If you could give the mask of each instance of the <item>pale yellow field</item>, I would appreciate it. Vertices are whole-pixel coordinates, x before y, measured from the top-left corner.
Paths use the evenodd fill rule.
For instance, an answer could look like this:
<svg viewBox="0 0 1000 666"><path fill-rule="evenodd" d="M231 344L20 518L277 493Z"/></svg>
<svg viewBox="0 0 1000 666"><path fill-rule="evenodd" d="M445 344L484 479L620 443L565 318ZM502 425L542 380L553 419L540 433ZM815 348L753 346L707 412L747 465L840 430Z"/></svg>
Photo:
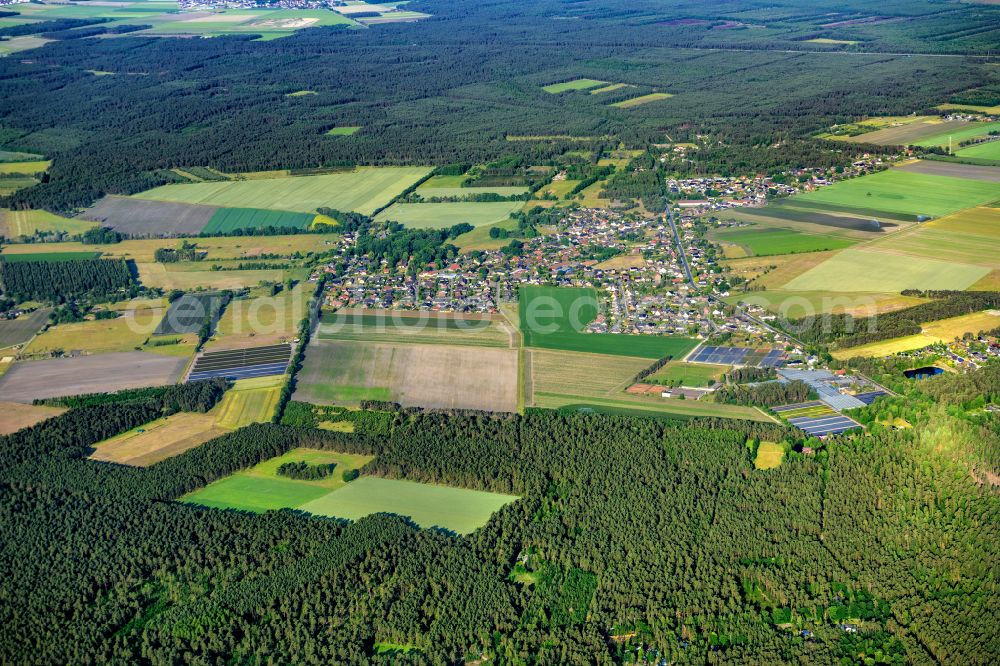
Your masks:
<svg viewBox="0 0 1000 666"><path fill-rule="evenodd" d="M780 466L784 455L784 449L782 445L777 443L764 441L759 444L754 466L758 469L772 469Z"/></svg>
<svg viewBox="0 0 1000 666"><path fill-rule="evenodd" d="M36 424L47 419L64 413L67 409L56 407L38 406L12 402L0 402L0 435L7 435Z"/></svg>
<svg viewBox="0 0 1000 666"><path fill-rule="evenodd" d="M335 234L298 234L281 236L229 237L215 237L191 239L199 249L207 251L206 269L210 268L212 260L253 258L262 254L289 255L293 253L323 252L332 249L338 242L339 236ZM99 252L108 257L122 257L132 259L139 263L153 263L155 250L159 248L177 248L182 241L176 239L140 239L123 241L116 244L92 245L76 242L8 245L4 249L5 254L28 254L42 252ZM68 220L40 211L10 211L6 217L26 215L31 218L46 219L48 223L56 225L68 222L87 229L96 223L77 220Z"/></svg>
<svg viewBox="0 0 1000 666"><path fill-rule="evenodd" d="M0 210L0 231L8 238L12 239L21 236L32 236L39 231L65 231L69 233L81 233L97 224L90 221L61 217L43 210L16 211L6 210ZM3 251L8 254L18 254L20 248L30 248L35 252L60 251L64 244L35 244L31 245L6 245ZM84 246L75 243L80 246L82 251L88 251L92 246Z"/></svg>
<svg viewBox="0 0 1000 666"><path fill-rule="evenodd" d="M940 342L949 342L968 333L974 334L1000 327L1000 311L986 311L930 322L923 324L921 333L831 352L833 356L839 360L863 356L880 357L918 349Z"/></svg>
<svg viewBox="0 0 1000 666"><path fill-rule="evenodd" d="M155 329L165 311L160 308L138 308L117 319L88 321L55 325L36 336L23 351L23 355L46 354L54 350L70 351L75 350L92 353L120 351L130 351L142 345Z"/></svg>
<svg viewBox="0 0 1000 666"><path fill-rule="evenodd" d="M306 315L313 287L310 283L299 283L290 292L284 291L273 297L253 294L253 298L231 301L219 322L213 340L205 347L208 349L271 345L290 340L296 336L299 324Z"/></svg>
<svg viewBox="0 0 1000 666"><path fill-rule="evenodd" d="M148 466L189 450L227 432L216 426L214 415L182 412L160 419L97 444L90 458L94 460L137 466Z"/></svg>
<svg viewBox="0 0 1000 666"><path fill-rule="evenodd" d="M276 408L281 392L280 387L271 387L240 390L232 389L227 391L221 403L217 408L217 416L215 423L219 428L235 429L254 423L270 422Z"/></svg>
<svg viewBox="0 0 1000 666"><path fill-rule="evenodd" d="M769 289L779 288L796 277L817 266L836 254L836 251L817 252L761 257L751 257L740 259L725 260L720 263L730 268L734 274L754 281L755 285L763 286Z"/></svg>
<svg viewBox="0 0 1000 666"><path fill-rule="evenodd" d="M304 271L274 269L262 270L243 270L221 271L202 270L198 271L184 270L172 270L173 264L149 263L136 263L141 282L144 286L165 289L191 290L200 287L211 289L238 289L257 286L261 282L281 282L288 278L301 276Z"/></svg>
<svg viewBox="0 0 1000 666"><path fill-rule="evenodd" d="M4 163L0 163L0 174L8 174L12 173L23 174L33 174L46 171L51 165L51 161L44 161L16 162Z"/></svg>
<svg viewBox="0 0 1000 666"><path fill-rule="evenodd" d="M633 267L640 268L646 265L646 261L641 254L627 254L617 256L595 265L595 268L606 270L626 270Z"/></svg>

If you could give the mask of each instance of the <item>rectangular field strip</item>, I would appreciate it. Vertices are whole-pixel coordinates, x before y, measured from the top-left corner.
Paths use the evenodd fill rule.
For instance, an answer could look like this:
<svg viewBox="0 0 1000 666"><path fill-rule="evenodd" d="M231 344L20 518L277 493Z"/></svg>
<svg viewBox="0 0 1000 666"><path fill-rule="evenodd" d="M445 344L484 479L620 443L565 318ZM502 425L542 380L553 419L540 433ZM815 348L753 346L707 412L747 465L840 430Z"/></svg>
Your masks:
<svg viewBox="0 0 1000 666"><path fill-rule="evenodd" d="M217 377L224 377L230 379L241 379L283 374L286 370L291 356L291 346L286 344L206 353L197 359L187 381L193 381Z"/></svg>

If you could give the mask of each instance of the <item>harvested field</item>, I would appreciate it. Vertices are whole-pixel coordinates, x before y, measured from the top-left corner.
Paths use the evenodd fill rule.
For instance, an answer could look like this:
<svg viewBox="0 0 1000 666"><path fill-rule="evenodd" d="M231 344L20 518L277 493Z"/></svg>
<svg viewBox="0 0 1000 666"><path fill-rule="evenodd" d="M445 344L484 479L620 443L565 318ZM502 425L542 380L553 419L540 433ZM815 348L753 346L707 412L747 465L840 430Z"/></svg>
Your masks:
<svg viewBox="0 0 1000 666"><path fill-rule="evenodd" d="M356 404L362 400L390 400L406 406L512 412L517 409L518 354L516 350L453 346L375 343L318 340L309 345L303 367L298 376L295 399L318 404Z"/></svg>
<svg viewBox="0 0 1000 666"><path fill-rule="evenodd" d="M576 411L593 411L665 418L689 418L701 416L713 416L765 421L770 419L757 409L691 400L671 400L660 398L660 390L651 396L626 393L636 374L650 365L650 361L620 356L562 351L533 349L525 351L525 369L531 374L525 378L528 406Z"/></svg>
<svg viewBox="0 0 1000 666"><path fill-rule="evenodd" d="M13 402L0 402L0 436L11 434L20 430L26 428L63 413L68 410L58 407L38 406Z"/></svg>
<svg viewBox="0 0 1000 666"><path fill-rule="evenodd" d="M817 266L834 256L837 252L820 252L764 257L755 257L722 261L721 264L730 268L734 274L742 277L753 282L754 286L762 286L769 289L782 287L787 282Z"/></svg>
<svg viewBox="0 0 1000 666"><path fill-rule="evenodd" d="M756 469L763 470L776 468L780 466L784 455L784 448L781 444L773 442L761 441L758 447L754 465Z"/></svg>
<svg viewBox="0 0 1000 666"><path fill-rule="evenodd" d="M966 210L922 224L896 235L871 243L867 247L881 252L908 255L915 257L977 265L1000 270L1000 209L983 207Z"/></svg>
<svg viewBox="0 0 1000 666"><path fill-rule="evenodd" d="M244 207L313 213L319 206L370 214L428 173L430 169L423 167L363 167L349 172L261 179L224 181L165 185L134 196L139 199L157 200L225 207Z"/></svg>
<svg viewBox="0 0 1000 666"><path fill-rule="evenodd" d="M778 289L770 289L763 291L732 295L723 300L732 303L741 302L762 307L772 312L795 318L817 314L849 314L856 317L866 317L911 307L928 301L926 299L896 294L868 292L856 292L847 294L836 291L790 291Z"/></svg>
<svg viewBox="0 0 1000 666"><path fill-rule="evenodd" d="M281 386L239 390L235 389L228 390L218 408L218 416L215 424L222 428L235 429L254 423L263 423L270 422L275 412L281 392Z"/></svg>
<svg viewBox="0 0 1000 666"><path fill-rule="evenodd" d="M595 265L595 268L603 270L627 270L630 268L640 268L645 266L647 262L641 254L623 254L609 259Z"/></svg>
<svg viewBox="0 0 1000 666"><path fill-rule="evenodd" d="M919 160L895 168L907 172L938 176L943 176L973 180L979 180L994 183L1000 183L1000 167L980 166L970 165L952 162L947 162L932 160ZM996 142L999 147L1000 142Z"/></svg>
<svg viewBox="0 0 1000 666"><path fill-rule="evenodd" d="M167 237L182 234L199 234L217 211L217 207L179 203L143 200L109 195L101 199L93 206L80 214L79 218L98 222L115 230L132 237Z"/></svg>
<svg viewBox="0 0 1000 666"><path fill-rule="evenodd" d="M342 310L324 315L316 334L319 340L351 340L375 342L460 345L464 346L511 347L514 332L503 317L464 316L457 314L423 312Z"/></svg>
<svg viewBox="0 0 1000 666"><path fill-rule="evenodd" d="M155 329L163 316L163 310L157 307L138 307L127 311L115 319L91 320L79 322L60 324L50 327L31 341L22 351L22 355L47 354L59 350L68 353L75 351L90 353L117 352L129 351L144 344Z"/></svg>
<svg viewBox="0 0 1000 666"><path fill-rule="evenodd" d="M297 336L299 324L306 314L312 291L312 286L301 282L290 291L284 290L275 296L265 296L261 293L251 294L251 298L232 300L226 308L206 349L211 350L270 345L286 342Z"/></svg>
<svg viewBox="0 0 1000 666"><path fill-rule="evenodd" d="M296 269L234 270L219 271L205 270L185 270L189 267L181 264L137 263L141 283L148 287L155 287L166 290L175 289L189 291L200 287L210 289L240 289L258 286L262 282L282 282L289 278L302 280L308 270Z"/></svg>
<svg viewBox="0 0 1000 666"><path fill-rule="evenodd" d="M943 121L934 116L917 117L900 119L896 124L859 135L847 137L831 137L840 140L855 143L870 143L882 145L911 145L934 136L938 136L944 132L959 130L969 125L969 121Z"/></svg>
<svg viewBox="0 0 1000 666"><path fill-rule="evenodd" d="M191 239L197 246L198 250L208 252L204 262L185 262L171 265L171 270L200 270L207 273L211 266L208 262L218 260L254 258L262 254L275 254L287 256L296 252L305 253L330 250L338 241L340 236L336 234L293 234L295 235L208 237ZM140 264L153 264L155 257L155 251L159 248L177 248L182 241L157 239L140 239L111 244L86 244L79 242L16 244L4 246L4 255L61 252L96 252L105 257L120 257L134 260ZM95 223L87 222L85 228L93 227ZM30 211L33 215L41 211ZM71 223L79 220L66 220ZM14 213L8 212L8 217Z"/></svg>
<svg viewBox="0 0 1000 666"><path fill-rule="evenodd" d="M0 210L0 232L8 238L14 239L20 236L32 236L39 232L65 231L71 233L81 233L95 226L94 222L58 216L43 210L30 210L22 211Z"/></svg>
<svg viewBox="0 0 1000 666"><path fill-rule="evenodd" d="M103 392L112 392L129 388L138 388L171 384L176 381L186 364L186 359L134 351L36 361L17 362L0 379L0 401L9 401L29 403L35 399Z"/></svg>
<svg viewBox="0 0 1000 666"><path fill-rule="evenodd" d="M376 215L376 221L395 221L411 228L434 229L444 229L460 223L467 223L475 227L494 224L508 219L512 213L521 209L525 202L521 201L511 202L469 202L408 204L398 203Z"/></svg>
<svg viewBox="0 0 1000 666"><path fill-rule="evenodd" d="M515 496L441 485L365 476L350 483L338 490L300 506L301 510L315 514L355 520L376 513L389 513L406 516L423 528L438 527L461 534L468 534L483 526L497 510L519 498Z"/></svg>
<svg viewBox="0 0 1000 666"><path fill-rule="evenodd" d="M789 281L784 287L790 290L822 290L836 284L838 290L846 292L867 292L880 291L897 293L907 289L965 289L988 273L988 268L972 265L925 258L918 261L911 257L875 251L848 249L840 252L830 259Z"/></svg>
<svg viewBox="0 0 1000 666"><path fill-rule="evenodd" d="M207 414L181 412L152 422L95 445L94 452L89 456L93 460L144 467L177 455L217 437L223 435L226 431L215 426L213 415Z"/></svg>
<svg viewBox="0 0 1000 666"><path fill-rule="evenodd" d="M30 313L24 314L14 320L0 319L0 349L26 343L46 324L52 308L41 308Z"/></svg>

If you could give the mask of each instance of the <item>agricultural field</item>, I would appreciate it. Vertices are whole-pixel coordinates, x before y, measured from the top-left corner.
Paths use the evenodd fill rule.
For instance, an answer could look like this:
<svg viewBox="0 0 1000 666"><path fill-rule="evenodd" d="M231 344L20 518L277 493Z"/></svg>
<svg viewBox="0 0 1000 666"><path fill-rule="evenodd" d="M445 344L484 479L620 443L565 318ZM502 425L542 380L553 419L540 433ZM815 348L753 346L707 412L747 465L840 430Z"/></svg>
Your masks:
<svg viewBox="0 0 1000 666"><path fill-rule="evenodd" d="M441 313L390 311L364 311L342 310L335 313L324 314L315 335L322 340L351 340L375 342L458 345L462 346L511 347L514 333L509 324L501 317L466 317Z"/></svg>
<svg viewBox="0 0 1000 666"><path fill-rule="evenodd" d="M547 85L541 88L546 92L552 94L558 94L571 91L580 91L607 85L609 82L585 78L581 78L564 82Z"/></svg>
<svg viewBox="0 0 1000 666"><path fill-rule="evenodd" d="M361 128L361 126L341 126L332 128L325 132L326 135L331 136L351 136L357 133Z"/></svg>
<svg viewBox="0 0 1000 666"><path fill-rule="evenodd" d="M514 496L448 486L366 476L353 481L341 489L300 506L301 510L314 514L355 520L374 513L388 513L406 516L423 528L440 528L460 534L468 534L483 526L497 510L519 498Z"/></svg>
<svg viewBox="0 0 1000 666"><path fill-rule="evenodd" d="M217 377L225 377L229 379L247 381L253 378L253 382L245 388L265 388L273 385L267 382L279 379L286 372L292 353L291 344L277 344L265 346L209 351L200 354L188 374L188 381L192 381Z"/></svg>
<svg viewBox="0 0 1000 666"><path fill-rule="evenodd" d="M955 153L960 157L994 160L1000 160L1000 140L995 139L990 141L963 148Z"/></svg>
<svg viewBox="0 0 1000 666"><path fill-rule="evenodd" d="M137 263L140 281L145 286L169 290L176 289L188 291L200 288L221 290L226 289L232 290L255 287L262 282L282 282L288 278L301 280L307 277L308 269L279 269L211 271L205 262L194 262L193 266L182 263L169 264L155 263ZM196 270L197 266L205 266L203 270Z"/></svg>
<svg viewBox="0 0 1000 666"><path fill-rule="evenodd" d="M1000 311L984 311L923 323L921 333L834 351L832 356L841 360L857 357L880 357L918 349L940 342L949 342L967 333L974 334L1000 328Z"/></svg>
<svg viewBox="0 0 1000 666"><path fill-rule="evenodd" d="M969 125L969 121L944 121L936 116L907 116L903 117L877 118L840 128L840 130L850 132L854 136L826 134L824 138L839 140L856 143L869 143L881 145L911 145L946 132L960 130ZM867 129L871 131L857 133L857 131Z"/></svg>
<svg viewBox="0 0 1000 666"><path fill-rule="evenodd" d="M0 319L0 349L22 344L31 339L47 322L52 308L40 308L12 320Z"/></svg>
<svg viewBox="0 0 1000 666"><path fill-rule="evenodd" d="M138 307L124 312L117 319L90 320L79 322L58 324L37 335L21 352L24 356L47 355L60 350L66 353L77 351L89 354L130 351L142 346L158 328L164 316L164 310L157 307Z"/></svg>
<svg viewBox="0 0 1000 666"><path fill-rule="evenodd" d="M340 404L355 405L364 400L389 400L407 406L449 409L471 409L502 412L517 411L518 352L514 350L464 346L373 343L348 341L316 340L307 348L303 367L297 378L296 400L318 404Z"/></svg>
<svg viewBox="0 0 1000 666"><path fill-rule="evenodd" d="M616 108L626 109L635 107L649 103L666 99L673 97L673 94L663 93L650 93L650 94L628 99L618 102L609 105Z"/></svg>
<svg viewBox="0 0 1000 666"><path fill-rule="evenodd" d="M0 233L10 239L15 239L20 236L32 236L39 232L46 232L63 231L73 234L81 233L95 226L95 222L79 219L62 217L42 210L17 211L0 209Z"/></svg>
<svg viewBox="0 0 1000 666"><path fill-rule="evenodd" d="M666 418L717 417L766 421L770 418L755 408L711 403L705 401L664 399L659 396L641 396L624 393L637 373L649 366L650 360L611 355L549 350L530 349L525 351L524 379L526 406L552 409L587 410L605 413L628 414Z"/></svg>
<svg viewBox="0 0 1000 666"><path fill-rule="evenodd" d="M836 210L824 210L808 205L797 207L797 197L778 200L761 209L725 210L724 220L744 222L764 228L788 229L815 235L829 235L858 240L869 240L899 231L913 224L913 220L902 220L879 215L876 224L873 216Z"/></svg>
<svg viewBox="0 0 1000 666"><path fill-rule="evenodd" d="M222 428L235 429L254 423L261 423L270 422L275 412L281 392L281 384L255 388L248 388L244 389L234 388L227 391L217 409L218 413L216 425ZM255 380L240 380L246 382Z"/></svg>
<svg viewBox="0 0 1000 666"><path fill-rule="evenodd" d="M921 173L930 175L947 176L972 180L979 180L994 183L1000 183L1000 168L991 166L980 166L940 160L917 160L896 167L897 169L908 172Z"/></svg>
<svg viewBox="0 0 1000 666"><path fill-rule="evenodd" d="M779 443L764 441L759 443L754 463L755 469L762 470L777 468L781 465L784 455L784 447Z"/></svg>
<svg viewBox="0 0 1000 666"><path fill-rule="evenodd" d="M509 238L490 238L489 232L494 227L510 231L517 228L517 222L511 218L494 224L479 226L468 232L459 236L451 242L463 253L468 253L477 250L494 250L503 247L511 242Z"/></svg>
<svg viewBox="0 0 1000 666"><path fill-rule="evenodd" d="M283 228L308 229L315 219L315 215L308 213L289 212L252 208L220 208L212 216L202 231L206 233L215 233L224 234L240 229L257 229L269 227Z"/></svg>
<svg viewBox="0 0 1000 666"><path fill-rule="evenodd" d="M146 467L189 450L226 433L226 431L215 425L215 417L210 414L180 412L151 422L94 445L94 451L89 458L94 460L142 467Z"/></svg>
<svg viewBox="0 0 1000 666"><path fill-rule="evenodd" d="M215 482L182 498L184 502L217 508L232 508L259 512L283 508L294 508L305 502L344 487L343 473L361 468L371 460L372 456L302 448L296 448L280 456L268 460ZM295 480L278 474L277 470L282 464L291 462L305 462L311 465L335 465L333 473L323 479L313 480Z"/></svg>
<svg viewBox="0 0 1000 666"><path fill-rule="evenodd" d="M680 386L696 388L704 388L720 382L725 374L731 368L727 366L709 365L672 361L645 380L672 386Z"/></svg>
<svg viewBox="0 0 1000 666"><path fill-rule="evenodd" d="M897 169L891 169L880 173L842 181L820 189L796 195L792 198L799 203L839 206L895 214L937 217L1000 199L1000 184L943 176L937 176L915 173Z"/></svg>
<svg viewBox="0 0 1000 666"><path fill-rule="evenodd" d="M754 257L722 260L720 264L728 268L732 275L740 276L749 281L756 287L764 287L768 290L782 287L789 281L826 261L837 254L833 251L789 255L779 255L764 257Z"/></svg>
<svg viewBox="0 0 1000 666"><path fill-rule="evenodd" d="M990 272L988 268L967 264L927 258L917 259L913 257L870 250L847 249L789 281L783 288L790 290L823 291L836 284L836 290L844 292L867 292L880 291L888 293L897 293L907 289L965 289Z"/></svg>
<svg viewBox="0 0 1000 666"><path fill-rule="evenodd" d="M435 198L456 197L461 198L484 194L494 194L506 197L522 195L528 192L528 188L517 186L482 186L460 187L441 187L427 186L426 183L417 189L415 192L426 199Z"/></svg>
<svg viewBox="0 0 1000 666"><path fill-rule="evenodd" d="M212 317L214 323L222 304L223 294L215 293L194 293L185 294L171 303L165 315L152 334L156 336L171 335L179 335L199 332L206 319Z"/></svg>
<svg viewBox="0 0 1000 666"><path fill-rule="evenodd" d="M21 362L16 362L0 379L0 401L29 403L35 399L103 392L112 392L125 389L174 384L187 363L186 359L137 351L125 352Z"/></svg>
<svg viewBox="0 0 1000 666"><path fill-rule="evenodd" d="M368 456L299 448L215 482L182 498L183 502L202 506L260 512L285 508L294 508L316 515L354 520L373 513L391 513L406 516L424 528L438 527L462 534L469 533L485 524L493 513L518 497L460 488L365 476L348 483L343 482L343 472L358 470L372 459ZM304 461L311 465L334 465L332 474L320 480L295 480L278 475L280 464Z"/></svg>
<svg viewBox="0 0 1000 666"><path fill-rule="evenodd" d="M746 252L745 256L765 256L841 249L855 244L853 240L831 235L808 234L790 229L760 228L738 228L713 231L710 238L726 245L737 246Z"/></svg>
<svg viewBox="0 0 1000 666"><path fill-rule="evenodd" d="M590 94L594 95L607 93L616 91L624 88L633 87L629 84L623 83L615 83L609 85L594 89L590 90Z"/></svg>
<svg viewBox="0 0 1000 666"><path fill-rule="evenodd" d="M10 255L0 254L0 261L11 263L34 261L50 262L77 261L99 258L96 252L63 252L39 252L31 254L12 254Z"/></svg>
<svg viewBox="0 0 1000 666"><path fill-rule="evenodd" d="M164 185L136 195L133 198L225 207L241 207L312 213L319 207L370 214L428 174L430 169L426 167L359 167L353 171L314 175Z"/></svg>
<svg viewBox="0 0 1000 666"><path fill-rule="evenodd" d="M297 335L299 323L305 317L313 287L307 283L299 283L290 291L284 290L275 296L264 295L262 290L251 291L250 298L232 300L227 306L210 341L206 345L207 350L225 349L276 344L289 341Z"/></svg>
<svg viewBox="0 0 1000 666"><path fill-rule="evenodd" d="M11 434L20 430L37 424L47 419L64 413L66 409L58 407L39 406L14 402L0 402L0 436Z"/></svg>
<svg viewBox="0 0 1000 666"><path fill-rule="evenodd" d="M887 253L909 255L915 258L947 261L982 266L992 269L1000 269L1000 208L980 207L966 210L922 224L895 235L871 243L865 248Z"/></svg>
<svg viewBox="0 0 1000 666"><path fill-rule="evenodd" d="M0 58L11 54L38 48L53 41L39 37L29 35L25 36L14 37L8 40L0 41Z"/></svg>
<svg viewBox="0 0 1000 666"><path fill-rule="evenodd" d="M0 174L21 174L32 175L46 171L51 165L51 161L45 160L33 160L35 161L12 162L0 162Z"/></svg>
<svg viewBox="0 0 1000 666"><path fill-rule="evenodd" d="M962 127L950 128L938 134L917 141L915 145L923 147L947 147L950 141L953 146L957 146L960 142L988 135L991 131L1000 131L1000 122L973 122Z"/></svg>
<svg viewBox="0 0 1000 666"><path fill-rule="evenodd" d="M926 299L898 294L871 292L860 292L844 293L833 290L803 291L794 291L779 289L766 289L768 290L746 293L737 293L723 299L729 303L741 303L760 306L774 313L796 318L818 314L849 314L856 317L866 317L907 308L926 302Z"/></svg>
<svg viewBox="0 0 1000 666"><path fill-rule="evenodd" d="M598 316L598 303L595 290L588 288L520 286L519 295L519 319L525 346L542 348L657 359L667 356L681 358L696 345L696 341L687 338L666 336L646 336L588 333L579 332Z"/></svg>
<svg viewBox="0 0 1000 666"><path fill-rule="evenodd" d="M376 216L376 221L394 221L411 228L444 229L460 223L467 223L475 227L490 225L509 219L511 213L518 211L525 205L521 200L511 202L462 202L440 203L419 203L415 204L399 203L393 205Z"/></svg>
<svg viewBox="0 0 1000 666"><path fill-rule="evenodd" d="M79 215L81 219L93 221L112 228L121 233L135 237L147 237L170 236L180 234L197 234L201 232L216 213L217 207L167 202L152 201L109 195L101 199L93 206Z"/></svg>

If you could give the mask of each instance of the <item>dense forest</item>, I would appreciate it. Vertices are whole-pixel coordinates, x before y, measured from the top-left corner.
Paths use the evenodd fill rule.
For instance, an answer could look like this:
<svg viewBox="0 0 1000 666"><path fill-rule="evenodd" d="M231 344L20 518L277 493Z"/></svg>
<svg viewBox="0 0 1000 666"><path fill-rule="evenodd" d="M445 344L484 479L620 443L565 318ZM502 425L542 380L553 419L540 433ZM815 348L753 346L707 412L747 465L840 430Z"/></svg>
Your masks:
<svg viewBox="0 0 1000 666"><path fill-rule="evenodd" d="M73 298L84 296L103 298L119 296L135 283L132 270L125 259L99 259L45 261L0 261L0 285L5 293L18 301L36 300L60 303Z"/></svg>
<svg viewBox="0 0 1000 666"><path fill-rule="evenodd" d="M676 663L916 663L988 664L998 652L996 562L1000 502L995 489L976 481L955 449L977 452L982 442L943 409L912 415L920 430L872 429L869 436L831 438L809 457L793 451L803 443L796 432L779 425L713 420L678 422L533 411L523 417L397 410L375 420L377 435L361 424L353 434L267 424L250 426L145 469L85 461L88 444L153 415L156 398L85 405L49 421L44 446L32 429L4 438L0 466L0 525L10 538L0 554L0 620L8 629L0 640L0 659L6 662L101 662L454 663L491 656L495 663L626 663L664 659ZM283 511L259 515L191 507L169 501L192 489L299 446L376 455L362 472L520 495L468 538L417 528L399 517L375 515L350 524ZM759 441L780 441L793 448L777 470L753 470L752 460ZM290 402L286 416L309 425L320 409ZM998 392L995 372L966 380L992 395ZM76 415L94 408L120 415L98 419ZM929 379L920 388L932 395L939 379Z"/></svg>
<svg viewBox="0 0 1000 666"><path fill-rule="evenodd" d="M797 166L843 164L864 148L818 142L811 134L829 125L869 115L897 115L928 109L956 93L997 83L985 58L923 57L923 53L984 54L997 48L1000 8L983 5L950 5L927 0L894 0L880 4L875 16L868 2L842 0L714 3L709 18L702 2L642 0L624 5L610 0L499 2L417 0L407 8L433 14L429 20L357 30L315 28L273 41L253 41L253 35L183 40L129 36L110 39L71 39L48 44L25 57L1 59L0 146L47 155L55 161L45 182L0 199L0 206L67 211L91 203L105 193L131 193L180 178L168 168L207 166L229 172L358 164L480 164L509 155L536 164L597 144L637 148L698 140L696 158L672 160L665 168L695 174L705 169L745 173ZM634 86L605 96L579 92L548 94L541 86L584 76ZM628 109L608 106L631 91L668 91L669 99ZM352 137L326 137L325 130L342 125L363 127ZM839 46L803 42L816 37L858 42ZM95 77L89 71L110 71L119 75ZM288 97L301 89L315 95ZM508 137L543 137L511 142Z"/></svg>

